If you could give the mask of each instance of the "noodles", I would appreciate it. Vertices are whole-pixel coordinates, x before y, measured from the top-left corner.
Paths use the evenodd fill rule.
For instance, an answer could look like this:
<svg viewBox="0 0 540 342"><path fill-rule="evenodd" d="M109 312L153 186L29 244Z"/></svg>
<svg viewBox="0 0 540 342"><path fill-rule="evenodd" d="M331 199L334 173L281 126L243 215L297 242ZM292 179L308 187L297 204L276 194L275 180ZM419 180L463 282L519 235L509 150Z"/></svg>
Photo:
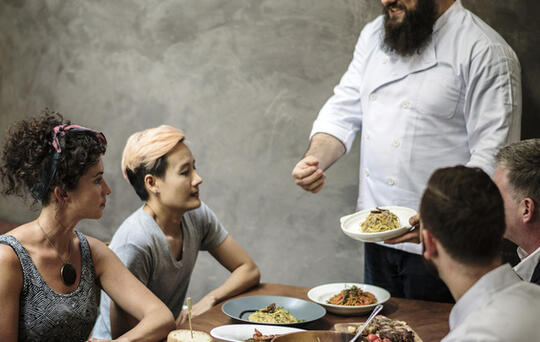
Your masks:
<svg viewBox="0 0 540 342"><path fill-rule="evenodd" d="M372 293L365 291L363 291L359 288L353 285L350 289L345 289L328 299L327 303L336 305L355 306L367 305L371 304L375 304L377 301L376 297Z"/></svg>
<svg viewBox="0 0 540 342"><path fill-rule="evenodd" d="M248 320L253 322L268 323L295 323L302 322L290 314L288 310L276 304L272 304L268 306L255 312L248 317Z"/></svg>
<svg viewBox="0 0 540 342"><path fill-rule="evenodd" d="M376 210L372 210L366 219L361 225L361 231L365 233L372 233L385 231L395 229L400 227L399 218L394 214L388 210L384 209L377 208Z"/></svg>

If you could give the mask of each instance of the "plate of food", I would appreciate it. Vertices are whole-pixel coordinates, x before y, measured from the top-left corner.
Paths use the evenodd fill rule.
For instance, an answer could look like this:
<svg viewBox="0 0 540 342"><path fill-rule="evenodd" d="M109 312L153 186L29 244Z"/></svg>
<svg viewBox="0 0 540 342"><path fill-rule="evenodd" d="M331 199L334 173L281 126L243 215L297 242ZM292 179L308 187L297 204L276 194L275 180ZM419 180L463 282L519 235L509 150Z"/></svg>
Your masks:
<svg viewBox="0 0 540 342"><path fill-rule="evenodd" d="M377 315L361 334L365 341L378 342L391 341L414 342L423 342L420 337L406 322L392 319L382 315ZM363 322L356 323L338 323L334 325L334 330L342 332L355 333L363 326Z"/></svg>
<svg viewBox="0 0 540 342"><path fill-rule="evenodd" d="M327 311L337 314L344 315L359 315L371 312L377 304L382 304L390 299L390 293L383 288L373 285L358 283L332 283L318 286L309 290L307 295L309 299L325 307Z"/></svg>
<svg viewBox="0 0 540 342"><path fill-rule="evenodd" d="M318 304L304 300L296 298L280 296L246 296L232 299L224 303L222 307L222 311L231 318L248 323L279 325L298 325L314 321L322 317L326 314L325 308Z"/></svg>
<svg viewBox="0 0 540 342"><path fill-rule="evenodd" d="M243 324L232 324L230 325L225 325L214 328L210 332L211 336L215 338L227 341L236 342L266 341L270 341L276 336L293 332L306 331L302 329L291 327L267 325Z"/></svg>
<svg viewBox="0 0 540 342"><path fill-rule="evenodd" d="M385 207L378 207L374 209L363 210L340 218L341 229L346 235L354 239L366 242L378 242L399 236L412 229L408 219L418 213L414 210L409 208L397 206L387 206Z"/></svg>

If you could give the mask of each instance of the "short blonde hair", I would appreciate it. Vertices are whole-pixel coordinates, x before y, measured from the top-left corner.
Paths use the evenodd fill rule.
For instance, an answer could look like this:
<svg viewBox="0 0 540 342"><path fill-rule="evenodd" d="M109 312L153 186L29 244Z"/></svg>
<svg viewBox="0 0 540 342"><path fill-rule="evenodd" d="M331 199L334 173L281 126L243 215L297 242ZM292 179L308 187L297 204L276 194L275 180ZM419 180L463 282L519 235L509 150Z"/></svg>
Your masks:
<svg viewBox="0 0 540 342"><path fill-rule="evenodd" d="M149 173L153 174L152 170L154 170L159 160L175 147L179 143L183 141L185 137L182 131L169 125L161 125L161 126L140 131L133 134L128 138L123 152L121 165L123 176L135 189L141 199L146 200L148 196L141 196L140 191L147 192L144 188L144 184L139 184L141 180L136 178L142 178Z"/></svg>

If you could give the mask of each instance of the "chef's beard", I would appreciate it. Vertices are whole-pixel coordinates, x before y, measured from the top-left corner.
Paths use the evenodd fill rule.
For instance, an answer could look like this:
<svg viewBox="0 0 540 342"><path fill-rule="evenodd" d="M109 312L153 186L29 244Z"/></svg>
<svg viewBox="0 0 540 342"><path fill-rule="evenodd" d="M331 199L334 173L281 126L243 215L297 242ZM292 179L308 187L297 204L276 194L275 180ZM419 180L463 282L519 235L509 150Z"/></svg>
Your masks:
<svg viewBox="0 0 540 342"><path fill-rule="evenodd" d="M433 26L437 18L437 6L434 0L418 0L415 9L407 10L399 1L393 5L405 11L403 18L401 23L395 23L388 13L389 9L383 7L385 32L384 41L383 45L387 51L394 52L402 56L410 56L420 51L427 43L430 39L433 31Z"/></svg>

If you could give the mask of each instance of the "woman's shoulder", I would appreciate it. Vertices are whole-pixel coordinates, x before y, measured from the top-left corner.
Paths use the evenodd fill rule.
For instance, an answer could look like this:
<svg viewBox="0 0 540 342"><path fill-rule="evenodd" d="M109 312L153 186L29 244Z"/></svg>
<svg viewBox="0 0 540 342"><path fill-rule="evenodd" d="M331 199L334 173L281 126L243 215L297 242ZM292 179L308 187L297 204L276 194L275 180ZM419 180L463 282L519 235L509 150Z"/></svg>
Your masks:
<svg viewBox="0 0 540 342"><path fill-rule="evenodd" d="M3 279L9 282L13 285L22 286L22 268L18 257L15 251L11 246L6 244L0 243L0 273Z"/></svg>

